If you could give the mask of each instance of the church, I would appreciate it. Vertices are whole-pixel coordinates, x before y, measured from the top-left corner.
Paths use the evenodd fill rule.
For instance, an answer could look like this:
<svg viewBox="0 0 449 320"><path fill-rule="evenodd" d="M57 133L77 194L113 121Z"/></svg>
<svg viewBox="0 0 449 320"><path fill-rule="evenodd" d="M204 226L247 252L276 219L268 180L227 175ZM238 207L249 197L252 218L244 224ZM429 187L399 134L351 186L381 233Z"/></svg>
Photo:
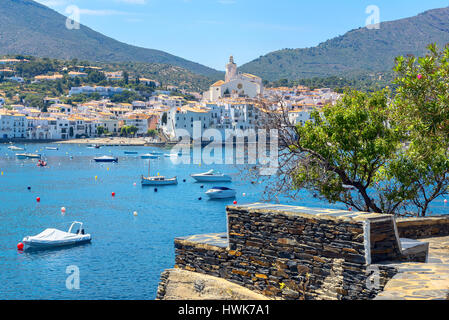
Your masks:
<svg viewBox="0 0 449 320"><path fill-rule="evenodd" d="M233 56L231 56L229 62L226 66L226 72L225 81L221 80L213 84L208 91L205 92L203 96L205 101L213 102L223 98L237 98L242 97L251 98L255 98L263 94L263 87L262 80L260 77L250 74L237 72L237 66L234 62Z"/></svg>

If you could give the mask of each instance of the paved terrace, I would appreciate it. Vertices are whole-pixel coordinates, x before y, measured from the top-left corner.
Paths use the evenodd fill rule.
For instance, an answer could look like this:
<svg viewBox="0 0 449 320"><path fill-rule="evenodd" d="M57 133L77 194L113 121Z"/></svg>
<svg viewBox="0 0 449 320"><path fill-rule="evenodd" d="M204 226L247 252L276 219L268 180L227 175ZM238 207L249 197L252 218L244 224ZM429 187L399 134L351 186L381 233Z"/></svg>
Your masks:
<svg viewBox="0 0 449 320"><path fill-rule="evenodd" d="M429 257L427 263L411 263L389 264L396 267L399 272L386 285L383 292L378 295L376 300L438 300L449 299L449 237L439 237L437 238L429 238L419 240L430 243Z"/></svg>

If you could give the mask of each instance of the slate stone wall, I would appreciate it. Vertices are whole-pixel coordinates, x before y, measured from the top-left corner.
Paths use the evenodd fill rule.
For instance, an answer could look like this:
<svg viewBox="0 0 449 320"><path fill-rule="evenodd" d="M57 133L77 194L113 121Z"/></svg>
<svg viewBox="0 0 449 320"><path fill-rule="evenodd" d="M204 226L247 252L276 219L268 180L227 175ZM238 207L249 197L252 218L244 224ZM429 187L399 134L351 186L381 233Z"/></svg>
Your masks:
<svg viewBox="0 0 449 320"><path fill-rule="evenodd" d="M291 214L281 211L246 210L228 206L227 210L228 218L229 248L197 244L183 240L175 240L176 258L176 267L192 271L224 278L272 298L301 300L302 299L373 299L395 272L394 268L368 265L367 258L364 220L358 220L316 217L309 215ZM372 249L382 251L384 246L382 241L389 241L389 237L376 241ZM380 230L386 227L380 223L374 226Z"/></svg>
<svg viewBox="0 0 449 320"><path fill-rule="evenodd" d="M411 218L399 219L397 221L397 226L400 238L419 239L425 238L438 237L449 236L449 216L442 216L438 217Z"/></svg>

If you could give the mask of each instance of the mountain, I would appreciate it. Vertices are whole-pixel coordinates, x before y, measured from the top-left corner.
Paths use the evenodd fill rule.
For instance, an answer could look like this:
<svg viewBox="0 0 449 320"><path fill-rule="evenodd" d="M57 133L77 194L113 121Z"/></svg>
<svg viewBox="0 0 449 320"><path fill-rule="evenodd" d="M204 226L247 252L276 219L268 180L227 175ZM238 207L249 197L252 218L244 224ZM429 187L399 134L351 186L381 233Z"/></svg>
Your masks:
<svg viewBox="0 0 449 320"><path fill-rule="evenodd" d="M283 78L293 80L303 78L338 76L354 76L362 74L390 71L394 64L394 57L411 54L416 56L425 55L427 44L436 43L441 48L449 42L449 7L438 9L430 10L410 18L381 23L379 30L373 29L361 28L349 31L345 35L334 38L311 48L299 49L284 49L270 53L240 67L240 71L256 74L267 80L278 80Z"/></svg>
<svg viewBox="0 0 449 320"><path fill-rule="evenodd" d="M0 0L0 55L11 54L21 54L62 59L74 59L104 62L127 62L132 61L137 62L167 64L184 68L192 72L216 79L221 78L223 73L213 69L158 50L141 48L123 43L103 35L81 24L79 29L70 30L66 28L66 17L47 7L31 0Z"/></svg>

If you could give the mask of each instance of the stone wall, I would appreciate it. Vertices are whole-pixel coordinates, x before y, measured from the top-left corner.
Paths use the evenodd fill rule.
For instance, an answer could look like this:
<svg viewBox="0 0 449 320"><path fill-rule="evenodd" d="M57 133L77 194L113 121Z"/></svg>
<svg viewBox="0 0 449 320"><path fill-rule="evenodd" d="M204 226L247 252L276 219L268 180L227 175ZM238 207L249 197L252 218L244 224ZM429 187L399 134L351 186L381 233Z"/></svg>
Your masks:
<svg viewBox="0 0 449 320"><path fill-rule="evenodd" d="M187 270L223 278L271 298L284 299L372 299L394 274L396 269L383 266L370 266L372 258L376 261L384 257L393 258L401 252L393 240L394 230L390 229L385 237L369 236L379 231L385 231L392 226L392 218L373 214L356 214L349 212L330 210L315 210L295 207L275 208L243 206L227 208L228 226L228 245L215 245L199 243L192 239L184 238L175 240L176 256L176 267ZM372 286L370 280L374 267L379 273L379 286Z"/></svg>
<svg viewBox="0 0 449 320"><path fill-rule="evenodd" d="M441 216L437 217L411 218L397 219L397 226L400 238L419 239L437 237L449 236L449 216Z"/></svg>

